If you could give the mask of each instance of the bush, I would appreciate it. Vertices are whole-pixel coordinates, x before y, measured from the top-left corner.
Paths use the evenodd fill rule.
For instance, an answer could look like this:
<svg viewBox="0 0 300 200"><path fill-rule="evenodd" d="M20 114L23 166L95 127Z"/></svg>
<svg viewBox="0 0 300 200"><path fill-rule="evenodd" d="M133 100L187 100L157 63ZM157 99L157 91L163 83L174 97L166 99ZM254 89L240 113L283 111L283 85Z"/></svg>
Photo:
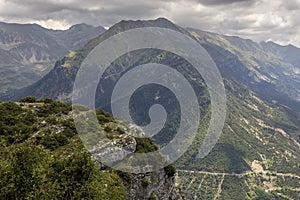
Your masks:
<svg viewBox="0 0 300 200"><path fill-rule="evenodd" d="M23 98L19 100L19 102L26 103L35 103L36 102L36 98L33 96L29 96L24 98Z"/></svg>
<svg viewBox="0 0 300 200"><path fill-rule="evenodd" d="M158 150L158 147L153 143L152 139L148 138L135 138L136 140L137 145L136 146L136 152L139 153L144 153L153 152Z"/></svg>
<svg viewBox="0 0 300 200"><path fill-rule="evenodd" d="M70 138L76 135L76 132L70 128L68 126L67 129L66 127L62 133L63 134L67 137Z"/></svg>
<svg viewBox="0 0 300 200"><path fill-rule="evenodd" d="M133 177L134 176L130 173L121 171L116 171L116 172L120 178L121 178L127 182L130 183L132 181Z"/></svg>
<svg viewBox="0 0 300 200"><path fill-rule="evenodd" d="M97 118L100 124L102 124L110 122L115 122L114 118L108 113L102 110L97 110L96 112Z"/></svg>
<svg viewBox="0 0 300 200"><path fill-rule="evenodd" d="M62 154L62 152L50 151L46 150L40 146L36 146L30 143L24 143L13 146L1 151L0 164L0 186L1 190L0 195L0 199L113 199L120 200L125 198L126 191L119 176L112 172L103 172L99 170L91 159L89 154L80 147L71 146L72 148Z"/></svg>
<svg viewBox="0 0 300 200"><path fill-rule="evenodd" d="M37 113L39 117L46 117L52 114L57 114L55 115L64 114L68 114L72 109L71 105L67 104L64 104L60 102L54 101L51 103L49 103L45 104L39 108L38 113Z"/></svg>
<svg viewBox="0 0 300 200"><path fill-rule="evenodd" d="M149 185L149 181L145 178L143 178L141 182L141 184L143 187L147 187Z"/></svg>
<svg viewBox="0 0 300 200"><path fill-rule="evenodd" d="M173 165L169 165L165 167L164 166L164 170L165 172L168 177L173 177L174 176L176 172L176 169Z"/></svg>
<svg viewBox="0 0 300 200"><path fill-rule="evenodd" d="M52 103L55 101L49 98L43 98L41 99L40 99L36 102L47 103Z"/></svg>
<svg viewBox="0 0 300 200"><path fill-rule="evenodd" d="M54 150L58 148L59 146L59 142L56 140L57 139L49 134L47 134L41 138L38 138L39 141L37 142L42 145L46 148L50 150Z"/></svg>

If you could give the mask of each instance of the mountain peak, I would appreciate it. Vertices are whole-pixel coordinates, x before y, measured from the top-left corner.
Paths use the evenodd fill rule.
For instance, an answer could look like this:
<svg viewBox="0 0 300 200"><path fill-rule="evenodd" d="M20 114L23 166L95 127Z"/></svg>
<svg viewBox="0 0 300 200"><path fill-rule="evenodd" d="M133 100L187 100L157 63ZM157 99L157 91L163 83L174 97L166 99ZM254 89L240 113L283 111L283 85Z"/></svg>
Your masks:
<svg viewBox="0 0 300 200"><path fill-rule="evenodd" d="M83 23L78 24L73 25L67 30L66 31L70 32L74 32L83 31L87 29L94 30L100 30L98 31L102 32L106 30L104 27L100 26L95 27L95 26L89 24Z"/></svg>
<svg viewBox="0 0 300 200"><path fill-rule="evenodd" d="M286 47L291 48L298 49L298 47L296 47L296 46L292 44L288 44L287 46L286 44Z"/></svg>
<svg viewBox="0 0 300 200"><path fill-rule="evenodd" d="M120 27L126 29L128 29L140 27L161 27L174 29L178 29L178 26L174 24L174 23L169 20L165 18L156 18L158 19L150 20L123 20L111 27L111 28L116 27Z"/></svg>
<svg viewBox="0 0 300 200"><path fill-rule="evenodd" d="M172 22L168 19L163 17L160 17L152 21L159 22L170 23L174 23Z"/></svg>
<svg viewBox="0 0 300 200"><path fill-rule="evenodd" d="M45 30L47 29L38 24L34 23L28 23L24 24L12 23L0 22L0 28L2 28L9 32L9 31L13 32L24 31L25 29L29 31L36 30Z"/></svg>
<svg viewBox="0 0 300 200"><path fill-rule="evenodd" d="M128 30L137 28L150 27L157 27L166 28L182 32L186 32L184 29L178 26L172 22L165 18L156 18L158 19L146 20L123 20L110 27L107 34L114 34Z"/></svg>
<svg viewBox="0 0 300 200"><path fill-rule="evenodd" d="M264 41L259 43L265 45L270 45L278 47L283 47L288 48L299 49L299 48L292 44L284 45L282 45L272 41L268 41L266 42Z"/></svg>
<svg viewBox="0 0 300 200"><path fill-rule="evenodd" d="M81 24L76 24L71 26L69 29L70 30L71 29L75 29L83 27L92 27L96 28L94 26L84 23L79 23Z"/></svg>

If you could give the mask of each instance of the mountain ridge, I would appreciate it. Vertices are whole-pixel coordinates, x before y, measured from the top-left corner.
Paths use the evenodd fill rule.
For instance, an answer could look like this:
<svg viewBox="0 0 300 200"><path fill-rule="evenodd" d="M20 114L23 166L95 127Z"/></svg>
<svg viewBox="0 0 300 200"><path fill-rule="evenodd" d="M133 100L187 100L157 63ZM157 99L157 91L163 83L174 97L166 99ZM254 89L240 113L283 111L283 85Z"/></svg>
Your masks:
<svg viewBox="0 0 300 200"><path fill-rule="evenodd" d="M267 101L278 101L279 104L285 104L295 110L299 113L299 100L300 90L299 85L300 81L299 70L299 63L297 60L293 62L283 54L274 54L274 50L270 50L260 44L248 39L244 39L233 36L226 36L202 31L195 29L191 29L193 33L197 35L197 30L199 33L198 38L200 42L204 47L216 49L220 47L229 52L238 60L243 63L239 65L244 67L235 67L234 69L228 68L219 68L222 74L245 85L262 96L268 97ZM287 47L278 45L279 51ZM235 71L239 69L244 70L237 75ZM300 53L300 49L295 48L297 56ZM283 94L280 98L279 94Z"/></svg>
<svg viewBox="0 0 300 200"><path fill-rule="evenodd" d="M18 100L25 96L32 95L38 98L48 97L65 101L70 101L75 77L81 63L91 50L101 42L113 35L126 30L150 26L171 28L186 34L201 44L214 60L223 77L228 99L228 108L227 117L223 132L217 144L207 157L197 160L197 150L202 143L209 122L210 112L204 84L200 79L198 84L202 87L199 93L199 99L203 100L204 110L196 139L188 150L176 163L181 172L178 176L182 179L181 186L187 198L194 199L196 193L198 198L207 199L213 199L216 195L223 199L264 199L295 199L300 198L296 191L300 188L297 177L289 178L289 174L300 175L299 169L300 153L299 149L300 141L300 127L299 102L292 100L297 92L299 76L292 70L299 68L284 57L281 51L281 47L267 51L260 45L252 41L234 37L213 34L194 29L188 30L180 27L165 19L161 18L157 20L143 21L121 21L99 36L89 41L84 47L77 50L56 62L54 69L39 81L28 87L2 97L6 100ZM186 67L189 73L194 72L189 70L188 66L173 55L162 53L158 51L151 51L147 52L135 52L122 58L113 64L121 69L127 58L137 65L142 64L147 61ZM213 172L210 174L199 174L195 175L195 171ZM118 77L122 74L112 71L109 75ZM118 79L110 78L110 86ZM276 49L279 48L278 56L274 53ZM242 174L233 177L229 174ZM151 96L151 90L145 97Z"/></svg>
<svg viewBox="0 0 300 200"><path fill-rule="evenodd" d="M82 46L92 38L102 33L105 29L101 26L97 27L82 24L76 25L67 30L50 30L36 24L10 24L2 22L0 24L0 71L2 75L0 82L0 92L1 92L16 88L20 88L33 83L39 79L51 70L56 61L60 59L70 51L74 50Z"/></svg>

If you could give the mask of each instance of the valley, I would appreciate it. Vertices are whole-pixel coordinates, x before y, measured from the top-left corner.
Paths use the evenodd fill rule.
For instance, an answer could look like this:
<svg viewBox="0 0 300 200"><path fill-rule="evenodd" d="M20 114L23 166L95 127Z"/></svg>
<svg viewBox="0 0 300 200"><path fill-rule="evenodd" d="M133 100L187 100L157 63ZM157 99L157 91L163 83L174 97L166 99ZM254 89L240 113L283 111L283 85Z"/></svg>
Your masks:
<svg viewBox="0 0 300 200"><path fill-rule="evenodd" d="M222 76L227 96L227 109L225 125L217 143L207 156L199 159L199 151L208 129L211 115L211 102L207 86L202 76L196 73L190 63L171 52L167 52L157 49L143 49L125 54L114 61L105 72L95 94L96 108L105 111L99 111L99 121L105 120L106 134L113 139L120 137L121 143L128 145L120 135L130 134L116 128L120 119L115 119L105 112L112 113L111 102L112 90L124 74L135 67L147 63L165 64L175 69L185 77L195 90L201 116L199 128L193 141L185 153L173 164L176 168L176 172L167 178L167 171L152 172L156 178L151 179L151 174L129 175L106 169L100 172L110 179L103 184L111 184L112 191L107 191L92 179L84 183L93 189L102 188L99 195L114 195L114 192L124 198L141 199L144 194L147 198L160 199L169 190L180 199L179 186L185 199L220 199L229 200L256 199L280 199L289 200L300 199L300 109L299 94L300 78L299 74L300 62L297 56L300 55L300 49L294 46L281 46L271 42L258 43L237 37L217 34L190 28L183 28L164 18L159 18L155 20L121 21L103 32L99 33L90 40L83 33L73 38L83 37L87 39L70 52L63 50L63 58L55 57L56 61L54 67L50 67L43 73L34 76L26 69L17 68L11 71L6 70L3 82L11 87L17 88L26 82L27 86L14 90L8 90L0 95L1 104L9 112L9 106L15 107L11 114L16 118L25 110L29 116L29 109L36 109L39 117L31 116L35 126L24 128L26 134L22 135L16 124L25 122L26 118L15 119L17 123L11 124L4 116L1 122L1 144L6 157L1 158L1 163L7 163L7 169L14 169L9 161L11 148L18 150L18 145L30 144L48 156L53 156L59 160L51 159L53 163L68 160L72 150L63 149L76 147L76 156L84 155L88 164L92 163L76 134L75 127L57 128L58 124L65 124L71 117L72 92L77 73L83 61L95 47L108 38L127 30L148 27L157 27L175 30L201 44L214 61ZM148 109L155 104L163 105L167 111L168 119L163 130L146 142L140 141L141 152L153 151L158 148L162 148L173 139L180 116L180 107L168 89L150 86L139 89L130 103L134 109L131 114L140 124L149 122ZM43 104L18 101L26 97L46 100ZM60 40L73 37L52 30L49 34L59 36ZM38 176L52 178L46 172L36 171ZM162 189L156 188L157 179L162 176ZM42 188L28 188L29 194L34 191L43 192ZM26 79L31 79L31 83L18 77L30 73ZM69 199L69 187L61 195ZM49 187L55 191L57 187L54 180ZM131 194L124 192L129 188L136 188ZM59 157L60 151L65 152L69 156ZM65 46L69 47L75 42L70 40ZM14 84L19 84L12 87L10 79L15 79ZM76 191L81 191L81 186L75 186ZM119 185L119 178L123 179L123 184ZM49 130L42 126L44 121ZM13 190L7 189L7 196ZM146 79L150 73L142 75ZM113 127L109 127L108 122L112 122ZM95 166L91 164L91 169L95 171ZM67 185L73 187L71 180ZM157 78L163 79L164 73ZM8 181L7 175L2 178ZM90 29L84 25L82 29ZM155 187L157 192L151 193ZM4 103L13 101L18 103ZM44 181L42 186L47 187Z"/></svg>

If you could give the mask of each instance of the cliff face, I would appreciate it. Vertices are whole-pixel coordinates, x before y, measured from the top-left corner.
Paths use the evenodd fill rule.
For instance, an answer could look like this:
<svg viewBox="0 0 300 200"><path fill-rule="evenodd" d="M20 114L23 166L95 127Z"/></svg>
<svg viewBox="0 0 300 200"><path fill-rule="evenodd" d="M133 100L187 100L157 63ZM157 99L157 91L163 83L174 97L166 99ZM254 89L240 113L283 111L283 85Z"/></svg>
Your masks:
<svg viewBox="0 0 300 200"><path fill-rule="evenodd" d="M107 117L108 115L101 111L96 113L100 122L100 127L104 134L110 140L106 141L96 139L92 144L86 143L89 152L95 160L99 162L99 168L104 171L108 168L100 162L105 159L106 162L117 163L125 158L132 159L131 155L135 153L145 153L157 150L157 147L150 138L142 138L142 135L146 134L138 127L122 120L117 119L103 120L103 115ZM146 171L144 166L137 167L132 173L120 171L117 172L123 181L123 183L127 193L125 197L126 200L146 200L150 199L165 200L179 200L183 199L180 189L176 185L176 170L174 166L169 165L160 170L143 173L140 173ZM81 107L74 110L72 114L77 122L85 121L81 117L83 116L91 120L90 111L79 111ZM88 132L83 131L83 135L90 133L90 130L86 127L81 130L89 130ZM120 165L126 165L125 169L131 166L125 164ZM90 139L94 135L90 134ZM107 121L105 123L101 123L103 121Z"/></svg>
<svg viewBox="0 0 300 200"><path fill-rule="evenodd" d="M125 186L128 192L126 196L126 200L134 200L132 199L141 200L151 199L164 200L179 200L183 199L181 194L179 188L176 187L175 180L175 176L168 176L163 168L162 170L155 172L140 174L132 175L131 180L125 183Z"/></svg>
<svg viewBox="0 0 300 200"><path fill-rule="evenodd" d="M134 173L118 172L122 180L127 192L125 200L145 200L150 199L165 200L179 200L184 199L179 188L176 184L176 168L170 165L158 171L143 173L137 173L140 171L144 171L143 166ZM132 151L133 152L145 153L157 148L155 144L150 139L145 139L139 140L131 135L143 135L144 133L139 130L136 126L119 120L114 120L114 122L105 123L101 125L107 137L110 138L110 142L99 142L89 151L95 160L100 161L104 158L108 158L114 162L120 161L126 157L130 156ZM104 170L108 168L101 163L99 168ZM120 149L117 147L123 147Z"/></svg>

